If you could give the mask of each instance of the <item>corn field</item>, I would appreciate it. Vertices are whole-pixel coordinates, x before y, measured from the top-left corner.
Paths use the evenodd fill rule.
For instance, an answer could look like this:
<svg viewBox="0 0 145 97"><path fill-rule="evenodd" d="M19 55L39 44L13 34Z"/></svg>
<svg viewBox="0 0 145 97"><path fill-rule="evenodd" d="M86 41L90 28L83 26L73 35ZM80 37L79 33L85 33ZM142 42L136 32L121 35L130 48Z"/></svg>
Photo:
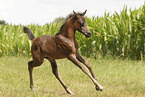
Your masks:
<svg viewBox="0 0 145 97"><path fill-rule="evenodd" d="M125 8L119 13L115 12L111 16L110 13L105 13L103 17L98 17L86 18L88 25L89 30L92 32L92 36L89 39L85 38L85 36L78 32L76 34L76 38L79 43L80 47L79 50L81 54L87 57L90 57L97 58L100 56L104 56L108 54L110 54L115 57L116 56L118 56L124 58L129 58L133 59L142 60L145 54L145 38L144 40L145 34L145 4L138 9L131 10L127 10L127 7L123 7ZM31 54L30 50L31 48L31 41L30 41L25 33L23 33L23 25L14 25L8 24L6 25L0 25L0 56L10 55L14 55L19 56L19 55L30 56ZM58 32L60 27L62 24L58 21L57 23L51 22L53 23L43 25L43 26L31 24L32 25L27 25L32 31L36 37L38 37L42 35L54 35Z"/></svg>

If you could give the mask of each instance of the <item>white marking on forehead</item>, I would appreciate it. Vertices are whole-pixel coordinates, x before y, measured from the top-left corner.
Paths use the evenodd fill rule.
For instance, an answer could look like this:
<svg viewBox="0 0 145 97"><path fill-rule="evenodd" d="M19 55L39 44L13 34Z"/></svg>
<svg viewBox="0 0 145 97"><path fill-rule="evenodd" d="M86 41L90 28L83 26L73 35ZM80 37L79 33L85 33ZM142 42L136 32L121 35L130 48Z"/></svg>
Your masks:
<svg viewBox="0 0 145 97"><path fill-rule="evenodd" d="M85 19L83 18L78 19L82 22L81 23L85 22Z"/></svg>

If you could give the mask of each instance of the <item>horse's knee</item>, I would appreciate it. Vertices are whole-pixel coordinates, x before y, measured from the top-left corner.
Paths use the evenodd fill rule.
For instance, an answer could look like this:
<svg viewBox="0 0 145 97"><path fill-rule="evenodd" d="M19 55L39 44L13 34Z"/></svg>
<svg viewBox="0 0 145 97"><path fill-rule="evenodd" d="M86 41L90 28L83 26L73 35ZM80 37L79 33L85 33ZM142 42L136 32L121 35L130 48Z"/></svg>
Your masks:
<svg viewBox="0 0 145 97"><path fill-rule="evenodd" d="M29 61L28 64L28 69L29 71L32 67L33 69L33 61Z"/></svg>
<svg viewBox="0 0 145 97"><path fill-rule="evenodd" d="M57 65L55 60L49 60L51 64L52 68L52 71L54 75L57 75L58 74Z"/></svg>
<svg viewBox="0 0 145 97"><path fill-rule="evenodd" d="M90 62L85 61L86 66L90 69L93 67L88 63Z"/></svg>
<svg viewBox="0 0 145 97"><path fill-rule="evenodd" d="M54 75L57 75L58 74L57 65L53 65L52 67L52 71Z"/></svg>

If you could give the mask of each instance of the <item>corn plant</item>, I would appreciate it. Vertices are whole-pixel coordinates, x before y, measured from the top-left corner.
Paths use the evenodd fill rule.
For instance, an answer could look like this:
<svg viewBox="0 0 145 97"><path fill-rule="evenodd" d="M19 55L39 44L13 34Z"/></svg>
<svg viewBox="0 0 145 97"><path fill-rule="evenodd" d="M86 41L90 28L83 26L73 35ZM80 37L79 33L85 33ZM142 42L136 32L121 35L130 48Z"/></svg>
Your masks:
<svg viewBox="0 0 145 97"><path fill-rule="evenodd" d="M116 56L120 56L118 57L137 59L143 59L143 58L145 54L145 38L144 40L145 34L145 4L138 9L131 10L127 10L127 6L126 5L120 13L114 12L114 14L110 15L111 14L105 12L104 16L100 17L98 17L86 18L89 30L92 32L92 36L88 39L86 39L84 35L83 35L78 32L76 34L76 38L79 43L80 47L79 50L81 54L87 57L89 57L98 58L101 54L101 56L105 56L106 54L110 54L115 57ZM23 26L21 25L14 25L9 24L5 25L0 25L0 56L9 55L14 55L18 56L22 54L27 56L31 55L31 41L30 41L25 33L23 33ZM42 26L33 24L29 25L27 25L32 31L36 37L38 37L42 35L55 35L59 30L62 24L58 21L59 22L53 22L49 24L46 24Z"/></svg>

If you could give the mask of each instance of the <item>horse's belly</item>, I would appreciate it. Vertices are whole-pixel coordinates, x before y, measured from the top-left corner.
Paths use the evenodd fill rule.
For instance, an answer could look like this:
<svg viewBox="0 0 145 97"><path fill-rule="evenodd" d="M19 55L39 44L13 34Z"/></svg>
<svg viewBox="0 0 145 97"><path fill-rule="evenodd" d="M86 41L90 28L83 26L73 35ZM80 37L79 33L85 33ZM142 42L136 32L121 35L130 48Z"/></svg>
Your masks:
<svg viewBox="0 0 145 97"><path fill-rule="evenodd" d="M65 55L60 52L46 52L45 55L45 57L48 57L53 59L57 59L66 58L66 55Z"/></svg>

